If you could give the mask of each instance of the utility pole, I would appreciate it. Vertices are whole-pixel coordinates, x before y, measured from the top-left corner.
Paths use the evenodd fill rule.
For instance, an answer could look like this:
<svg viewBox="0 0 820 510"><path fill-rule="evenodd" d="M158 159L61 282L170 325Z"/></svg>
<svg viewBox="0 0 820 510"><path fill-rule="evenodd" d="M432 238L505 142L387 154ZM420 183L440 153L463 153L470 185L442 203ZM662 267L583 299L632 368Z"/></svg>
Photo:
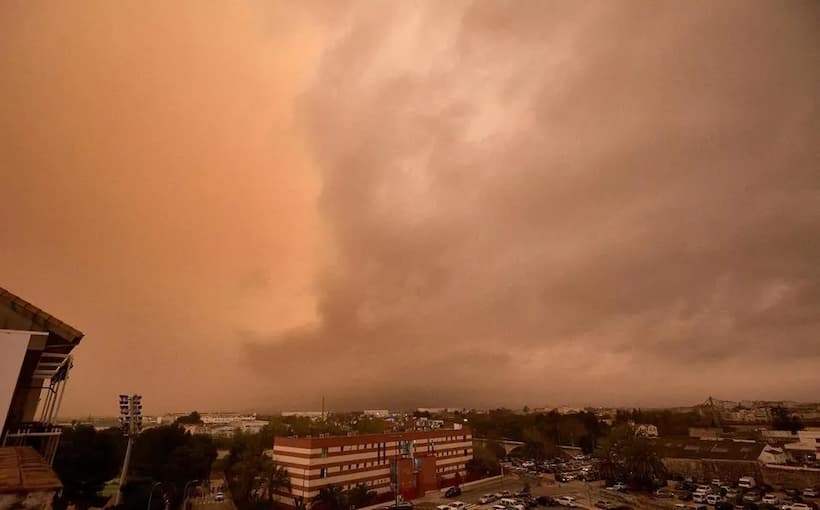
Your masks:
<svg viewBox="0 0 820 510"><path fill-rule="evenodd" d="M127 446L122 470L118 490L115 497L115 506L120 505L121 496L121 492L126 480L132 449L134 437L140 432L142 425L142 411L141 396L136 394L130 396L122 394L119 396L120 402L120 423L122 432L127 438Z"/></svg>

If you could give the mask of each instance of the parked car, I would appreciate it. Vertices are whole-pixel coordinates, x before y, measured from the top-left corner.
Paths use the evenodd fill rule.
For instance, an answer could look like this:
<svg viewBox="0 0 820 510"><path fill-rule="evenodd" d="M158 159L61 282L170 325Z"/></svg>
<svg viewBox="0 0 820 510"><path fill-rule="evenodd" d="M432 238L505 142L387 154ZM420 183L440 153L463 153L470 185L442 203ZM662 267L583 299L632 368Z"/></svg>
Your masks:
<svg viewBox="0 0 820 510"><path fill-rule="evenodd" d="M439 505L435 508L437 508L437 510L451 510L450 506L448 505Z"/></svg>
<svg viewBox="0 0 820 510"><path fill-rule="evenodd" d="M576 507L575 498L571 496L561 496L556 499L556 501L560 506L571 507Z"/></svg>
<svg viewBox="0 0 820 510"><path fill-rule="evenodd" d="M748 489L755 487L756 483L755 479L752 477L740 477L738 480L738 487Z"/></svg>
<svg viewBox="0 0 820 510"><path fill-rule="evenodd" d="M454 501L456 502L449 503L448 506L453 510L463 510L465 506L466 506L464 502L458 501Z"/></svg>
<svg viewBox="0 0 820 510"><path fill-rule="evenodd" d="M616 482L611 486L605 488L608 490L623 491L627 490L627 485L621 482Z"/></svg>
<svg viewBox="0 0 820 510"><path fill-rule="evenodd" d="M524 497L526 497L530 495L530 490L528 489L523 489L514 493L514 496L519 498Z"/></svg>
<svg viewBox="0 0 820 510"><path fill-rule="evenodd" d="M811 498L815 498L818 497L818 492L816 489L812 488L807 488L802 491L803 497Z"/></svg>
<svg viewBox="0 0 820 510"><path fill-rule="evenodd" d="M760 493L753 491L749 491L751 492L746 492L742 497L742 501L745 503L753 503L757 502L761 500L761 496Z"/></svg>
<svg viewBox="0 0 820 510"><path fill-rule="evenodd" d="M701 492L697 492L692 495L692 501L696 503L705 503L706 501L707 496L705 493Z"/></svg>
<svg viewBox="0 0 820 510"><path fill-rule="evenodd" d="M479 499L479 504L487 504L492 502L496 500L497 499L494 494L489 493L482 495Z"/></svg>
<svg viewBox="0 0 820 510"><path fill-rule="evenodd" d="M811 510L810 506L804 503L797 502L797 503L788 504L784 505L781 506L781 510Z"/></svg>
<svg viewBox="0 0 820 510"><path fill-rule="evenodd" d="M456 497L460 496L462 492L460 488L456 486L447 489L445 493L445 497L449 498Z"/></svg>
<svg viewBox="0 0 820 510"><path fill-rule="evenodd" d="M721 500L720 496L713 494L711 494L706 496L706 503L713 506L720 502Z"/></svg>
<svg viewBox="0 0 820 510"><path fill-rule="evenodd" d="M554 498L549 496L539 496L536 500L539 505L544 506L556 506L556 503Z"/></svg>
<svg viewBox="0 0 820 510"><path fill-rule="evenodd" d="M215 501L218 502L223 502L224 500L224 493L220 491L215 494Z"/></svg>
<svg viewBox="0 0 820 510"><path fill-rule="evenodd" d="M771 494L766 494L762 499L762 503L773 505L777 504L778 500L778 499L775 495Z"/></svg>
<svg viewBox="0 0 820 510"><path fill-rule="evenodd" d="M400 501L397 505L395 504L384 507L384 510L413 510L413 505L412 501Z"/></svg>
<svg viewBox="0 0 820 510"><path fill-rule="evenodd" d="M507 507L504 505L497 504L492 507L492 510L507 510Z"/></svg>
<svg viewBox="0 0 820 510"><path fill-rule="evenodd" d="M688 501L692 500L692 493L686 490L679 490L676 495L678 500L684 501Z"/></svg>
<svg viewBox="0 0 820 510"><path fill-rule="evenodd" d="M508 490L503 490L496 494L500 494L499 498L500 497L507 497L511 496L511 492Z"/></svg>
<svg viewBox="0 0 820 510"><path fill-rule="evenodd" d="M656 497L663 498L670 498L674 497L674 493L670 490L667 488L661 488L657 490L656 490L654 494Z"/></svg>

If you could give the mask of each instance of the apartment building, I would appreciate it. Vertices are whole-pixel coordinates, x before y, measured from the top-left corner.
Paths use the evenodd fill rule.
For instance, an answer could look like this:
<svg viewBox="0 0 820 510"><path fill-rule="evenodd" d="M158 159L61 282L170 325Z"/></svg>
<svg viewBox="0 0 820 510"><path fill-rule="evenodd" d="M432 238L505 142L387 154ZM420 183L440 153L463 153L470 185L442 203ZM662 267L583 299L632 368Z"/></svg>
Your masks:
<svg viewBox="0 0 820 510"><path fill-rule="evenodd" d="M312 437L276 437L273 446L273 459L289 471L292 490L276 494L276 499L285 505L296 506L296 499L312 500L322 487L333 485L347 491L361 483L379 494L391 493L397 481L399 491L406 500L417 497L430 490L435 490L458 476L466 477L466 464L473 456L472 432L468 429L455 424L455 428L367 435Z"/></svg>

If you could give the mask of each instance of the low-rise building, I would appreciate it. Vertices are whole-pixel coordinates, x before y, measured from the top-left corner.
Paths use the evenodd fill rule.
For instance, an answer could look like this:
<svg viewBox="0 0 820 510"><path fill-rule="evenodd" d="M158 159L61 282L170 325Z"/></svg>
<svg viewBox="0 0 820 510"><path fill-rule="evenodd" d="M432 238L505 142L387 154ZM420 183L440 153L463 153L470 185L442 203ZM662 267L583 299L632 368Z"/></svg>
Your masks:
<svg viewBox="0 0 820 510"><path fill-rule="evenodd" d="M290 490L276 493L276 499L286 505L295 506L298 498L308 502L318 494L320 489L332 485L347 491L360 483L378 494L392 493L397 483L400 494L408 500L451 483L458 478L466 478L466 464L472 457L472 432L468 429L457 425L450 429L365 435L314 437L276 437L273 446L273 459L288 470L291 484Z"/></svg>
<svg viewBox="0 0 820 510"><path fill-rule="evenodd" d="M385 409L380 410L364 410L363 413L365 416L381 418L385 418L390 416L390 411Z"/></svg>
<svg viewBox="0 0 820 510"><path fill-rule="evenodd" d="M691 476L697 479L706 479L719 478L725 480L735 480L743 476L752 476L760 480L760 463L759 459L766 443L744 440L704 440L686 437L675 438L658 438L654 443L663 462L670 474L681 476Z"/></svg>
<svg viewBox="0 0 820 510"><path fill-rule="evenodd" d="M249 414L231 413L206 413L199 416L203 424L230 424L239 422L252 421L256 421L256 413Z"/></svg>

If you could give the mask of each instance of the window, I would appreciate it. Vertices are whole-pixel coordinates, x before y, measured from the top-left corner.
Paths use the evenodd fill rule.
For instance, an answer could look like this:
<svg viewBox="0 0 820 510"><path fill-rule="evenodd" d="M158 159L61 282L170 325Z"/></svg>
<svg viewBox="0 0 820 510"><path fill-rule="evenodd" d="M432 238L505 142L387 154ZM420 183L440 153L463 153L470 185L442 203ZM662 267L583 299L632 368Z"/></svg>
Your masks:
<svg viewBox="0 0 820 510"><path fill-rule="evenodd" d="M340 446L340 452L344 452L344 446L342 446L344 445Z"/></svg>
<svg viewBox="0 0 820 510"><path fill-rule="evenodd" d="M468 450L465 448L463 451L463 455L466 455L464 456L468 455Z"/></svg>
<svg viewBox="0 0 820 510"><path fill-rule="evenodd" d="M321 456L323 457L327 457L328 455L328 449L327 447L323 447L321 451Z"/></svg>
<svg viewBox="0 0 820 510"><path fill-rule="evenodd" d="M323 467L321 468L320 469L320 478L327 478L328 474L328 470L327 467Z"/></svg>

